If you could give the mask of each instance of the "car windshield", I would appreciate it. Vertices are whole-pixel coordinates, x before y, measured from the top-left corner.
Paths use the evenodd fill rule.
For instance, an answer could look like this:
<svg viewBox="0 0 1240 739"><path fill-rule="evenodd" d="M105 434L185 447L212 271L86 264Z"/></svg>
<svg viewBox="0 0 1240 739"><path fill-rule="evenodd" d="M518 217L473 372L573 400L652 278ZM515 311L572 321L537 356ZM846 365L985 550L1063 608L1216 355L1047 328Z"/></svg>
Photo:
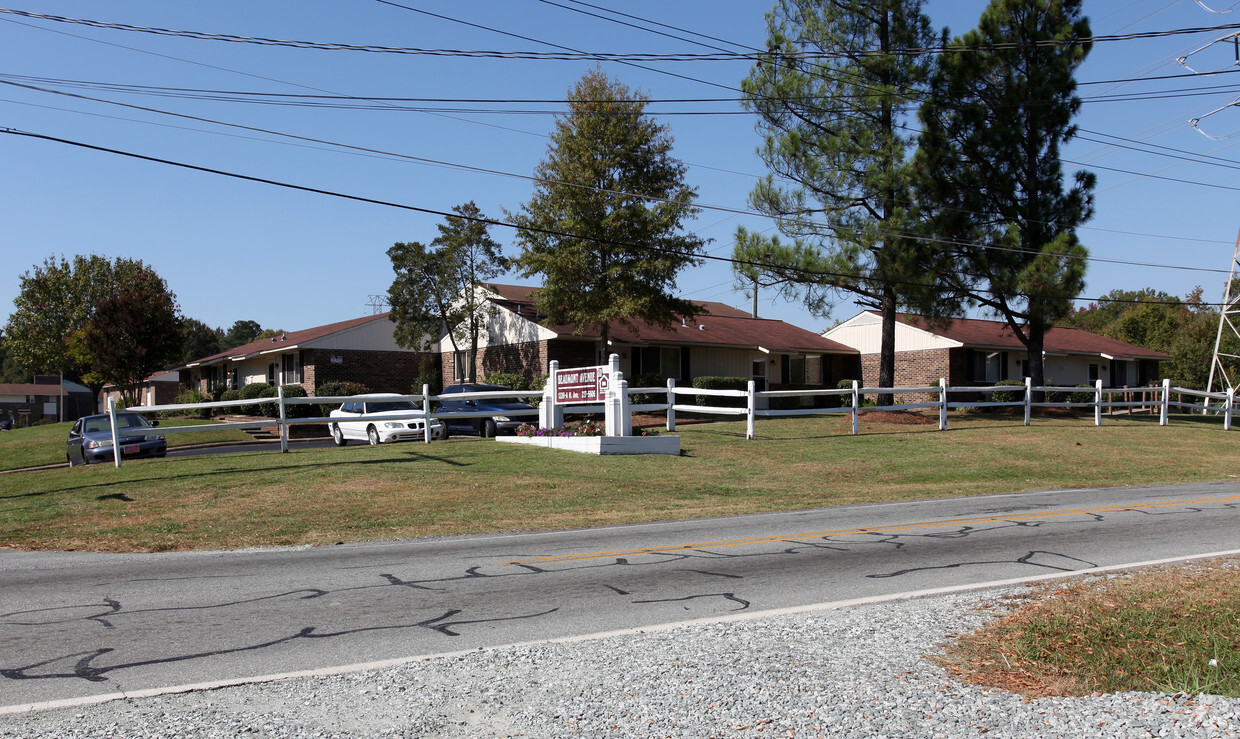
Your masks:
<svg viewBox="0 0 1240 739"><path fill-rule="evenodd" d="M386 402L369 402L365 404L365 413L374 413L396 411L418 411L419 409L412 401L388 401Z"/></svg>
<svg viewBox="0 0 1240 739"><path fill-rule="evenodd" d="M149 424L143 416L136 414L118 414L117 419L117 429L150 428ZM84 433L98 433L110 431L109 419L106 416L102 417L86 419L84 426Z"/></svg>

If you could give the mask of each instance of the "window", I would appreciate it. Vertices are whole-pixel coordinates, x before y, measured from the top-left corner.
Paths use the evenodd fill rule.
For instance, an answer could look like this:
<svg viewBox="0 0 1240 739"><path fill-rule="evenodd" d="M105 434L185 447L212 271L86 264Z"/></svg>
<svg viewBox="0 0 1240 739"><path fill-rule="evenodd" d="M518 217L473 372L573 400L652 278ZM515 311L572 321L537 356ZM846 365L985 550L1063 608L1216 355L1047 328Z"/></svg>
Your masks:
<svg viewBox="0 0 1240 739"><path fill-rule="evenodd" d="M970 350L968 354L968 362L971 381L981 383L994 383L1007 378L1007 352L976 350Z"/></svg>
<svg viewBox="0 0 1240 739"><path fill-rule="evenodd" d="M459 382L470 381L466 374L468 362L468 357L466 351L457 351L454 353L453 370L454 381Z"/></svg>
<svg viewBox="0 0 1240 739"><path fill-rule="evenodd" d="M297 384L301 382L301 370L298 353L290 353L282 355L281 382L282 385L293 384Z"/></svg>
<svg viewBox="0 0 1240 739"><path fill-rule="evenodd" d="M1090 363L1088 366L1088 379L1090 384L1096 383L1099 378L1100 374L1099 364L1095 363Z"/></svg>
<svg viewBox="0 0 1240 739"><path fill-rule="evenodd" d="M789 369L789 383L797 385L803 385L807 383L807 358L803 355L792 355L788 357Z"/></svg>

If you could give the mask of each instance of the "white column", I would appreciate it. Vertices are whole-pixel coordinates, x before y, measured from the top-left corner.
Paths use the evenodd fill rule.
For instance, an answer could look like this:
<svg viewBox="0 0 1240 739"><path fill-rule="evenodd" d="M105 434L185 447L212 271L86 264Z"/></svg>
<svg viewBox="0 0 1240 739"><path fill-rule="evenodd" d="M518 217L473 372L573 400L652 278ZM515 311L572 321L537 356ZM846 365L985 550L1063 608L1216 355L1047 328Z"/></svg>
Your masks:
<svg viewBox="0 0 1240 739"><path fill-rule="evenodd" d="M1101 426L1102 406L1102 383L1101 379L1097 379L1095 387L1095 426Z"/></svg>
<svg viewBox="0 0 1240 739"><path fill-rule="evenodd" d="M424 443L430 444L432 440L430 401L429 384L424 384L422 390L422 404L424 427Z"/></svg>
<svg viewBox="0 0 1240 739"><path fill-rule="evenodd" d="M1032 392L1032 386L1031 377L1025 377L1025 384L1024 411L1024 426L1031 426Z"/></svg>
<svg viewBox="0 0 1240 739"><path fill-rule="evenodd" d="M667 431L671 432L675 431L676 422L674 404L675 406L675 389L676 385L674 379L669 378L667 381L667 394L666 427Z"/></svg>
<svg viewBox="0 0 1240 739"><path fill-rule="evenodd" d="M946 378L940 378L939 384L940 388L940 406L939 413L940 417L939 430L943 431L947 430L948 399Z"/></svg>
<svg viewBox="0 0 1240 739"><path fill-rule="evenodd" d="M859 435L859 390L857 381L853 379L852 384L851 404L852 402L852 435Z"/></svg>
<svg viewBox="0 0 1240 739"><path fill-rule="evenodd" d="M559 360L552 360L549 364L549 376L543 392L543 399L539 411L539 423L542 428L556 428L563 425L563 416L562 411L556 403L557 391L557 373L559 369Z"/></svg>
<svg viewBox="0 0 1240 739"><path fill-rule="evenodd" d="M281 453L288 453L288 426L286 421L287 417L284 395L284 385L279 385L277 389L281 446Z"/></svg>
<svg viewBox="0 0 1240 739"><path fill-rule="evenodd" d="M119 469L122 464L122 456L119 441L116 413L116 402L114 397L109 396L107 402L107 411L109 416L114 460L114 466Z"/></svg>
<svg viewBox="0 0 1240 739"><path fill-rule="evenodd" d="M1162 397L1160 413L1160 426L1167 426L1169 421L1170 393L1170 379L1163 379L1162 390Z"/></svg>
<svg viewBox="0 0 1240 739"><path fill-rule="evenodd" d="M746 437L749 441L755 438L755 418L756 396L755 394L756 386L755 380L750 379L747 385L747 424Z"/></svg>

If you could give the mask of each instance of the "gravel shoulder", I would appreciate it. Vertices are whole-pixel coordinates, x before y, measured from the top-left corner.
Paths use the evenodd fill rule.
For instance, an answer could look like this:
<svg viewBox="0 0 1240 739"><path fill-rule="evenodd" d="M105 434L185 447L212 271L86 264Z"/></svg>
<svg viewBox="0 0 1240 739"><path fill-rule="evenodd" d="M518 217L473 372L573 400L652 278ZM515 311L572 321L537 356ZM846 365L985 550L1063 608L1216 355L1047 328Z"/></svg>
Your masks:
<svg viewBox="0 0 1240 739"><path fill-rule="evenodd" d="M416 661L398 667L324 677L296 679L2 717L0 737L471 737L899 737L913 739L955 737L1240 737L1240 699L1139 693L1030 700L1011 693L960 684L929 659L952 634L977 627L1025 591L1019 587L731 622L682 626L664 630L577 641L495 649Z"/></svg>

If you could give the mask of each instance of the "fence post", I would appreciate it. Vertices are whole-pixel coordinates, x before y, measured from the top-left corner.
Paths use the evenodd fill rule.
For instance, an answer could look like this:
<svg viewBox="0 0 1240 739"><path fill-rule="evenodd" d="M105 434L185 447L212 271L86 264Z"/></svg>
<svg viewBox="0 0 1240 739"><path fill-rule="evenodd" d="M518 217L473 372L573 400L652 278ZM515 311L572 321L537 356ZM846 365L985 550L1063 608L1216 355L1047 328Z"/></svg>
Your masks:
<svg viewBox="0 0 1240 739"><path fill-rule="evenodd" d="M116 414L116 398L109 396L107 408L109 417L114 461L114 467L119 469L122 465L122 451L119 444L119 438Z"/></svg>
<svg viewBox="0 0 1240 739"><path fill-rule="evenodd" d="M1095 426L1101 426L1102 404L1102 383L1101 379L1097 379L1095 389L1096 393L1095 404Z"/></svg>
<svg viewBox="0 0 1240 739"><path fill-rule="evenodd" d="M277 395L279 411L280 436L281 444L281 453L288 453L288 431L287 418L284 394L284 385L277 386Z"/></svg>
<svg viewBox="0 0 1240 739"><path fill-rule="evenodd" d="M858 381L852 380L852 393L851 397L852 403L852 435L859 435L859 402Z"/></svg>
<svg viewBox="0 0 1240 739"><path fill-rule="evenodd" d="M947 392L947 384L945 378L940 378L940 407L939 414L940 418L939 429L941 431L947 430L948 397Z"/></svg>
<svg viewBox="0 0 1240 739"><path fill-rule="evenodd" d="M1032 390L1032 384L1031 377L1025 377L1025 384L1024 411L1024 426L1031 426Z"/></svg>
<svg viewBox="0 0 1240 739"><path fill-rule="evenodd" d="M612 383L605 400L605 419L607 436L632 436L632 422L628 394L628 384L621 373L617 372L612 376L620 378Z"/></svg>
<svg viewBox="0 0 1240 739"><path fill-rule="evenodd" d="M1235 391L1235 387L1229 387L1225 406L1224 425L1224 430L1230 430L1232 425L1232 421L1234 405Z"/></svg>
<svg viewBox="0 0 1240 739"><path fill-rule="evenodd" d="M676 422L674 405L675 403L675 380L670 377L667 381L667 399L666 422L666 430L673 433L676 429Z"/></svg>
<svg viewBox="0 0 1240 739"><path fill-rule="evenodd" d="M753 380L749 380L747 386L747 425L746 436L747 440L751 440L755 438L755 416L756 398L755 394L756 384Z"/></svg>
<svg viewBox="0 0 1240 739"><path fill-rule="evenodd" d="M1170 393L1170 379L1163 379L1162 390L1162 397L1160 413L1160 426L1167 426L1169 419Z"/></svg>
<svg viewBox="0 0 1240 739"><path fill-rule="evenodd" d="M430 444L432 440L430 404L429 385L424 383L422 390L422 404L424 427L424 443Z"/></svg>
<svg viewBox="0 0 1240 739"><path fill-rule="evenodd" d="M558 360L551 360L549 364L549 373L548 380L544 387L543 400L539 410L539 416L540 426L545 429L557 428L563 425L563 416L562 411L555 401L558 395L557 376L559 365Z"/></svg>

